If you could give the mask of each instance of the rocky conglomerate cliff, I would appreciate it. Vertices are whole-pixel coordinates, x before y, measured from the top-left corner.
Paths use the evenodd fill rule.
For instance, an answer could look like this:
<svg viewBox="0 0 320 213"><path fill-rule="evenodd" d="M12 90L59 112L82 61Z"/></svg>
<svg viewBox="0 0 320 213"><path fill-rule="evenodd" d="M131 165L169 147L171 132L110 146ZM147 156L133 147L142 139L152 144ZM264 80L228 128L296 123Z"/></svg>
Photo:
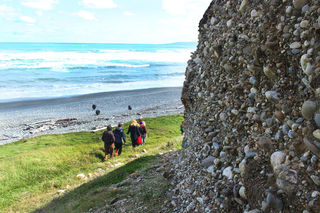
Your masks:
<svg viewBox="0 0 320 213"><path fill-rule="evenodd" d="M170 179L170 189L167 194L167 201L161 212L320 212L320 0L213 0L200 22L198 47L188 63L182 97L185 108L185 135L183 143L184 150L180 152L175 161L171 162L173 168L165 174Z"/></svg>

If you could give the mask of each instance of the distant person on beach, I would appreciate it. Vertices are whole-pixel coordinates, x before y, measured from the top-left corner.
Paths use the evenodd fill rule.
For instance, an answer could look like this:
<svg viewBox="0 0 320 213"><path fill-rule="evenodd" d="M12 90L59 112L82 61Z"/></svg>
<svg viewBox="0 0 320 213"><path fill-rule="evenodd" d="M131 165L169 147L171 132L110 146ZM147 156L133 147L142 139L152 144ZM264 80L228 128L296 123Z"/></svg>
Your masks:
<svg viewBox="0 0 320 213"><path fill-rule="evenodd" d="M117 156L117 154L120 156L122 152L122 146L124 141L125 144L126 140L126 139L123 128L122 129L122 125L123 124L119 123L117 128L114 131L113 129L113 133L115 138L115 156Z"/></svg>
<svg viewBox="0 0 320 213"><path fill-rule="evenodd" d="M137 141L139 136L141 136L140 129L139 129L140 127L136 120L133 120L130 125L127 133L128 135L130 132L130 135L132 143L133 148L137 146L138 146L138 145Z"/></svg>
<svg viewBox="0 0 320 213"><path fill-rule="evenodd" d="M105 162L108 158L108 154L110 154L110 158L114 157L113 156L113 145L115 141L115 139L114 134L113 134L111 125L107 126L107 131L104 131L102 137L103 142L104 140L105 157L104 160Z"/></svg>
<svg viewBox="0 0 320 213"><path fill-rule="evenodd" d="M145 139L147 136L147 131L146 126L144 121L140 120L139 125L140 123L140 130L142 141L142 145L145 145Z"/></svg>

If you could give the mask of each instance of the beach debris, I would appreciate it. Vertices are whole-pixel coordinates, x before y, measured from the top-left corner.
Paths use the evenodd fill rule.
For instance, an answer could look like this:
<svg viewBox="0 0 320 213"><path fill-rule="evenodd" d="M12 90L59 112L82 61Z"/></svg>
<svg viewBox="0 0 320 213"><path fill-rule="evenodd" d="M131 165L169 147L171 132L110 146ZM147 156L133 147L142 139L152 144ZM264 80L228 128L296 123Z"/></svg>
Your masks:
<svg viewBox="0 0 320 213"><path fill-rule="evenodd" d="M95 110L97 106L94 104L92 106L93 111L94 110Z"/></svg>
<svg viewBox="0 0 320 213"><path fill-rule="evenodd" d="M132 110L132 108L129 104L128 106L128 110Z"/></svg>
<svg viewBox="0 0 320 213"><path fill-rule="evenodd" d="M97 116L98 115L100 114L100 110L96 110L95 112Z"/></svg>

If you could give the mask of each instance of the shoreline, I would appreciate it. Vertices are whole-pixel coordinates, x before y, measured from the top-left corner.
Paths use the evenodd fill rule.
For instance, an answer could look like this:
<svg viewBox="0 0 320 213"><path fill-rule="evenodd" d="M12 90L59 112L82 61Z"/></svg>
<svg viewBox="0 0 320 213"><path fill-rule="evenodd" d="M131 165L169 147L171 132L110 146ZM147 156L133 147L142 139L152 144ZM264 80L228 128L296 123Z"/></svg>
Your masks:
<svg viewBox="0 0 320 213"><path fill-rule="evenodd" d="M108 124L115 125L120 122L127 122L134 119L159 116L173 114L180 114L184 112L184 108L180 100L181 96L182 87L168 87L164 88L156 88L107 92L81 95L77 96L47 99L20 101L4 103L0 103L0 145L17 141L23 138L28 138L48 134L55 134L72 132L89 131L105 128ZM96 104L101 113L98 117L92 109L92 104ZM128 105L132 106L132 110L128 110Z"/></svg>

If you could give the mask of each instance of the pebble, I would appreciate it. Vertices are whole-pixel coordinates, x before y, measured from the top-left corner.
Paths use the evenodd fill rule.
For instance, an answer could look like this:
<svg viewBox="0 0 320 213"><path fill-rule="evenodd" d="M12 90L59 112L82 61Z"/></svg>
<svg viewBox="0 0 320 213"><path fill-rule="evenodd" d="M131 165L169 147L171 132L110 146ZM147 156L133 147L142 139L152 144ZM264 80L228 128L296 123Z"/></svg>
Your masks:
<svg viewBox="0 0 320 213"><path fill-rule="evenodd" d="M84 180L88 178L82 173L78 174L76 177L79 179L83 179Z"/></svg>
<svg viewBox="0 0 320 213"><path fill-rule="evenodd" d="M272 148L272 140L268 137L262 137L257 141L257 145L261 148L266 151L270 151Z"/></svg>
<svg viewBox="0 0 320 213"><path fill-rule="evenodd" d="M320 186L320 178L319 177L315 175L311 175L310 177L317 186Z"/></svg>
<svg viewBox="0 0 320 213"><path fill-rule="evenodd" d="M301 109L302 115L306 120L311 120L313 118L314 114L316 111L317 107L315 102L311 101L305 101L302 106L302 111Z"/></svg>
<svg viewBox="0 0 320 213"><path fill-rule="evenodd" d="M290 48L293 49L297 49L301 47L301 43L299 42L295 42L291 44L290 43Z"/></svg>
<svg viewBox="0 0 320 213"><path fill-rule="evenodd" d="M316 113L314 117L314 119L318 127L320 128L320 113Z"/></svg>
<svg viewBox="0 0 320 213"><path fill-rule="evenodd" d="M317 191L313 191L311 195L313 198L317 197L319 194L319 192Z"/></svg>
<svg viewBox="0 0 320 213"><path fill-rule="evenodd" d="M313 135L316 139L320 140L320 129L316 129L318 130L313 131Z"/></svg>
<svg viewBox="0 0 320 213"><path fill-rule="evenodd" d="M239 193L240 197L246 200L247 198L245 192L245 187L243 186L241 186L239 190Z"/></svg>
<svg viewBox="0 0 320 213"><path fill-rule="evenodd" d="M305 20L303 20L302 22L301 20L300 26L301 28L305 28L305 29L309 27L309 21Z"/></svg>
<svg viewBox="0 0 320 213"><path fill-rule="evenodd" d="M272 167L274 168L279 165L283 163L285 161L285 157L286 157L285 153L284 153L280 151L276 151L278 152L274 152L271 156L270 159Z"/></svg>
<svg viewBox="0 0 320 213"><path fill-rule="evenodd" d="M262 208L263 211L267 211L268 207L270 207L278 211L281 211L283 207L283 205L282 201L271 193L268 193L266 199L264 208Z"/></svg>
<svg viewBox="0 0 320 213"><path fill-rule="evenodd" d="M278 96L279 96L279 93L278 93L274 91L267 91L265 94L266 98L270 101L275 101L276 102L280 100Z"/></svg>
<svg viewBox="0 0 320 213"><path fill-rule="evenodd" d="M202 161L201 165L206 168L207 168L212 165L213 165L214 161L216 158L212 156L210 156L206 158Z"/></svg>
<svg viewBox="0 0 320 213"><path fill-rule="evenodd" d="M244 176L246 169L246 163L247 163L246 159L243 159L239 165L239 168L241 176Z"/></svg>
<svg viewBox="0 0 320 213"><path fill-rule="evenodd" d="M58 194L62 194L65 193L65 190L58 190L57 192Z"/></svg>
<svg viewBox="0 0 320 213"><path fill-rule="evenodd" d="M248 0L242 0L239 10L242 14L243 13L248 4Z"/></svg>
<svg viewBox="0 0 320 213"><path fill-rule="evenodd" d="M284 114L280 111L276 111L275 110L274 115L278 120L283 120L284 118Z"/></svg>
<svg viewBox="0 0 320 213"><path fill-rule="evenodd" d="M302 9L302 8L307 2L307 0L293 0L293 4L294 8L298 9Z"/></svg>

